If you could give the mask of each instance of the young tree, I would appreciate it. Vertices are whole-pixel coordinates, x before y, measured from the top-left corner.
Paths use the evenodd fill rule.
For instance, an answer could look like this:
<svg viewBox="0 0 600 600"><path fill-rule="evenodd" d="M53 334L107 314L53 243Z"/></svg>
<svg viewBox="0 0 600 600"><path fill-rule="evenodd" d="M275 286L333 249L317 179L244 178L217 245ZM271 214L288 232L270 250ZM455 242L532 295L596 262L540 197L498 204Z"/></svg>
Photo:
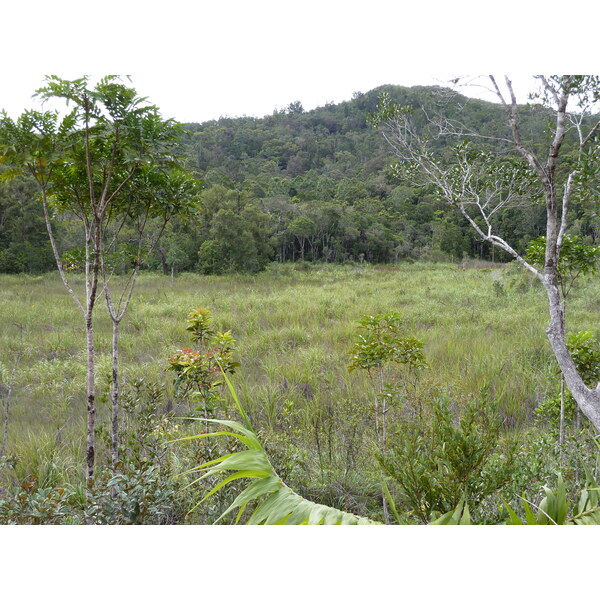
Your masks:
<svg viewBox="0 0 600 600"><path fill-rule="evenodd" d="M116 469L119 453L119 327L128 309L132 296L144 255L154 248L171 217L176 214L184 216L194 211L199 191L199 182L186 173L178 170L171 169L167 171L162 170L142 169L129 183L123 197L125 210L116 232L111 235L110 247L119 251L108 254L108 261L105 252L101 255L102 290L105 296L109 315L113 325L112 346L112 416L111 420L112 446L112 465ZM118 296L118 300L113 299L110 282L116 269L127 271L128 266L130 273ZM126 242L118 246L119 234L127 223ZM146 236L148 222L154 220L154 231Z"/></svg>
<svg viewBox="0 0 600 600"><path fill-rule="evenodd" d="M365 315L359 320L354 346L351 351L349 371L360 369L367 372L374 392L375 416L375 426L378 443L385 450L387 438L387 414L390 408L387 404L388 394L385 389L392 372L400 367L406 368L402 376L413 375L429 367L423 352L423 341L410 336L402 335L402 318L400 313L394 312L385 314Z"/></svg>
<svg viewBox="0 0 600 600"><path fill-rule="evenodd" d="M122 292L116 307L109 288L110 272L108 257L124 227L133 223L138 243L142 238L145 224L149 218L159 215L164 218L181 209L189 209L193 204L189 193L174 196L168 192L172 179L190 179L181 173L174 174L179 163L174 154L182 130L173 120L164 120L155 106L149 104L116 76L107 76L91 88L88 76L70 82L50 75L45 85L35 93L43 101L64 100L69 111L63 117L56 111L26 111L15 121L4 112L0 115L0 160L12 169L7 175L29 172L38 185L47 230L60 277L84 319L87 345L87 426L86 479L89 490L93 480L95 459L95 348L93 313L101 295L105 294L110 315L117 328L129 303L141 261L140 242L132 257L133 273ZM52 226L52 212L72 214L81 225L83 241L81 266L84 274L85 294L81 299L73 287ZM113 376L113 383L118 380L118 371Z"/></svg>
<svg viewBox="0 0 600 600"><path fill-rule="evenodd" d="M559 277L559 259L569 224L569 209L574 199L588 195L600 172L600 147L598 140L600 121L594 112L600 99L600 76L537 76L541 91L536 95L548 117L549 138L546 143L527 139L520 123L520 112L512 82L506 76L502 86L494 76L489 76L490 85L504 108L507 128L506 136L490 138L442 118L426 118L425 131L416 129L412 108L392 105L384 94L381 99L378 113L372 117L373 124L380 127L400 160L396 167L398 174L434 188L437 196L460 211L481 239L503 249L540 280L546 292L550 316L547 335L568 387L581 410L600 432L600 382L587 386L581 376L565 344L564 300L561 296ZM529 262L498 234L495 225L497 216L504 208L527 202L543 202L546 214L546 244L543 267L539 269ZM441 136L458 139L458 143L446 151L444 156L432 150L428 140ZM568 134L575 139L574 143L566 144Z"/></svg>

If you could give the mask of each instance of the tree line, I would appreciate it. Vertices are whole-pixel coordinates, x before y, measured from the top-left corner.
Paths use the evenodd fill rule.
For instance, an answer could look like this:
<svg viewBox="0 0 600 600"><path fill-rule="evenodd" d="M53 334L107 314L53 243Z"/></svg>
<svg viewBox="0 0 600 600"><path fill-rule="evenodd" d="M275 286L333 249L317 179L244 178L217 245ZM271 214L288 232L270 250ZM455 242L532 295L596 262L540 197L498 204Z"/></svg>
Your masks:
<svg viewBox="0 0 600 600"><path fill-rule="evenodd" d="M394 103L420 108L419 115L440 112L449 123L457 121L489 138L488 147L498 148L497 140L507 135L499 105L465 97L450 90L441 88L384 86L365 93L355 93L349 101L305 111L299 101L264 118L223 118L205 123L185 125L182 141L186 166L203 185L201 197L202 209L197 219L171 219L155 249L145 259L144 268L161 269L166 275L186 270L214 273L261 270L271 261L367 262L387 263L405 260L459 260L466 256L505 261L509 258L483 242L458 214L449 213L433 187L399 180L390 166L394 153L367 120L377 109L379 97L386 92ZM41 272L53 269L54 262L34 184L28 176L0 184L0 272ZM530 241L544 233L545 214L542 205L529 204L506 209L497 223L499 234L521 253ZM600 240L600 219L590 200L573 204L571 232L594 245ZM539 105L519 106L523 135L537 145L545 143L550 115ZM83 246L67 215L52 215L64 253ZM451 140L443 136L431 140L432 148L451 159ZM566 139L566 144L576 148L575 139Z"/></svg>

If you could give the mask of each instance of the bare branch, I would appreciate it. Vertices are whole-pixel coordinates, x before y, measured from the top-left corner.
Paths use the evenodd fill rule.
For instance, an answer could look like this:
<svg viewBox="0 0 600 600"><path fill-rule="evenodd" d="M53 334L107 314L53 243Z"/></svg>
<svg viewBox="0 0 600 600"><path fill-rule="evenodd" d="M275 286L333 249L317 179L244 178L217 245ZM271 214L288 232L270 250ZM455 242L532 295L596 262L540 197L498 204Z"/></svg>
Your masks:
<svg viewBox="0 0 600 600"><path fill-rule="evenodd" d="M600 127L600 120L596 122L596 123L587 135L580 143L580 150L583 150L589 142L595 135L598 131Z"/></svg>
<svg viewBox="0 0 600 600"><path fill-rule="evenodd" d="M541 75L536 77L542 82L545 89L551 94L554 99L556 105L560 104L559 103L559 96L557 91L555 87L551 85L545 76Z"/></svg>
<svg viewBox="0 0 600 600"><path fill-rule="evenodd" d="M41 192L44 217L45 222L48 233L51 246L55 259L59 273L65 287L84 316L86 311L81 302L75 293L67 278L53 233L45 188L43 187Z"/></svg>
<svg viewBox="0 0 600 600"><path fill-rule="evenodd" d="M101 218L105 212L107 207L112 201L120 192L125 186L130 181L137 171L137 164L131 171L121 182L108 198L105 198L105 200L100 207L99 213Z"/></svg>
<svg viewBox="0 0 600 600"><path fill-rule="evenodd" d="M509 110L508 104L507 103L493 75L489 75L489 77L491 81L494 88L496 94L500 100L502 105L508 110Z"/></svg>
<svg viewBox="0 0 600 600"><path fill-rule="evenodd" d="M562 243L568 224L568 211L574 180L577 175L577 171L570 173L564 190L562 206L561 223L557 240L557 253L560 257L560 251Z"/></svg>

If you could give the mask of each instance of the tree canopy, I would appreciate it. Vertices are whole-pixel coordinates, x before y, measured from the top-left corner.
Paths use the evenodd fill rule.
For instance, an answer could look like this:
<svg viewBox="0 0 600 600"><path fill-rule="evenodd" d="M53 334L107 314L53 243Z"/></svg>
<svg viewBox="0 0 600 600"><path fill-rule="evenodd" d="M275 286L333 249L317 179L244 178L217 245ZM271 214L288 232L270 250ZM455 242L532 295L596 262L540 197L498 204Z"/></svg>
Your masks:
<svg viewBox="0 0 600 600"><path fill-rule="evenodd" d="M425 126L423 112L443 114L450 123L460 122L487 137L478 160L478 173L488 166L490 152L507 147L505 143L490 138L506 138L510 133L500 105L467 98L445 88L384 86L363 94L357 93L351 100L305 112L294 105L263 118L225 118L200 124L186 123L182 139L187 167L204 180L203 212L199 219L183 221L175 219L167 227L165 240L179 240L177 257L164 245L158 245L146 264L169 272L187 269L211 272L260 269L270 260L304 260L330 262L356 261L385 262L424 258L461 260L464 256L509 260L482 242L460 215L444 211L444 204L433 188L415 181L399 181L390 165L394 162L393 151L369 124L368 116L377 110L380 94L387 93L392 103L412 107L416 127ZM544 209L539 203L515 204L494 214L499 234L521 253L531 240L544 234ZM257 260L227 260L222 264L202 261L209 254L236 254L232 237L220 240L218 250L214 242L225 220L219 210L229 210L232 229L243 208L252 207L252 214L242 222L249 253L257 252ZM588 245L600 242L600 221L591 196L580 197L572 204L572 234L580 236ZM517 107L522 129L533 144L544 144L549 113L541 104ZM16 242L8 233L18 226L18 212L13 210L0 227L0 252ZM5 270L44 270L44 263L27 261L23 252L21 261L6 263ZM446 162L450 160L451 138L438 136L429 140ZM292 233L301 218L316 224L309 236ZM570 133L564 141L570 153L576 149L576 137ZM42 244L43 235L26 233L32 244ZM3 193L12 206L18 201L5 186ZM509 175L509 160L501 168ZM262 244L255 242L260 229ZM463 148L465 155L473 149Z"/></svg>

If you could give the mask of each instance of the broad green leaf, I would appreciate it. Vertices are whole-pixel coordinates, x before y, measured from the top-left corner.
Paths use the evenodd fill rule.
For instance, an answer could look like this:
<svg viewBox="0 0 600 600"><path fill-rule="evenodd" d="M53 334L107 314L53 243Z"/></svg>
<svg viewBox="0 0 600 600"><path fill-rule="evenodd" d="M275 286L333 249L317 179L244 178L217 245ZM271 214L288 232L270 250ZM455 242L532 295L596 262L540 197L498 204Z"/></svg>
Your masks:
<svg viewBox="0 0 600 600"><path fill-rule="evenodd" d="M543 513L539 513L540 521L532 511L530 507L528 502L523 498L523 503L527 525L541 525L547 523L547 517Z"/></svg>
<svg viewBox="0 0 600 600"><path fill-rule="evenodd" d="M470 525L471 523L469 510L464 498L464 496L460 501L455 509L448 512L431 522L430 525Z"/></svg>
<svg viewBox="0 0 600 600"><path fill-rule="evenodd" d="M203 475L189 485L192 485L209 476L222 474L228 471L234 471L212 487L210 491L194 506L190 512L196 509L199 505L232 482L245 478L254 479L234 500L215 522L219 522L234 509L240 507L235 522L239 522L248 503L255 502L258 504L248 520L249 524L376 524L373 521L320 504L312 502L302 497L289 488L275 472L262 445L246 419L246 427L234 421L211 420L211 422L233 429L242 435L235 435L248 449L235 452L214 459L187 471L185 473L203 472ZM196 436L187 436L179 441L216 436L227 432L214 432L210 434L200 434Z"/></svg>
<svg viewBox="0 0 600 600"><path fill-rule="evenodd" d="M518 516L511 506L504 501L503 502L503 503L506 509L509 514L509 518L507 520L507 524L512 525L523 525L524 523L523 522Z"/></svg>

